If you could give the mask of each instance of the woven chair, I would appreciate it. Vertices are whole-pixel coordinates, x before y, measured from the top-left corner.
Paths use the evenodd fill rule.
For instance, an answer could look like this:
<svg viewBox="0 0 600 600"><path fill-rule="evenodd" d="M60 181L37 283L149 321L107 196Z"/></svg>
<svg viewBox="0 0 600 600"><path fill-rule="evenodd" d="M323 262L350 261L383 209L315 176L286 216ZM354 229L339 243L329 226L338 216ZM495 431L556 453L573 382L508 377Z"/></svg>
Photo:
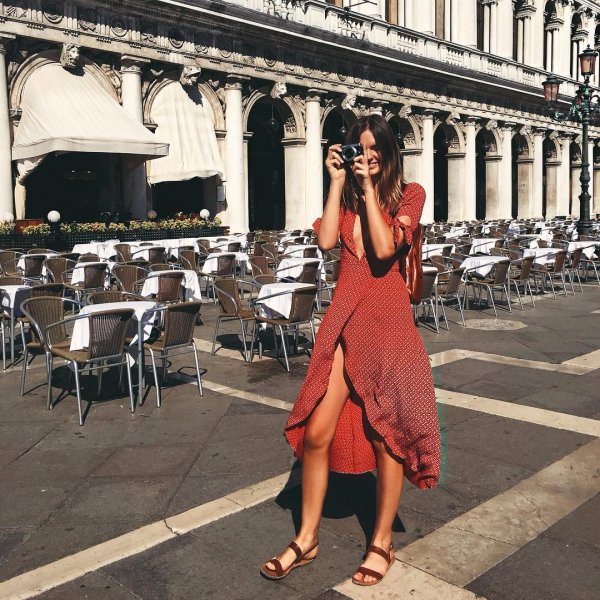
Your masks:
<svg viewBox="0 0 600 600"><path fill-rule="evenodd" d="M204 254L208 254L210 252L211 246L210 240L202 238L196 240L196 244L200 252Z"/></svg>
<svg viewBox="0 0 600 600"><path fill-rule="evenodd" d="M65 290L64 284L56 283L51 283L47 284L42 284L31 286L29 294L29 298L46 297L53 297L62 298L64 294ZM23 348L25 348L25 340L24 325L30 325L29 319L24 315L18 316L16 320L20 327Z"/></svg>
<svg viewBox="0 0 600 600"><path fill-rule="evenodd" d="M108 267L108 263L103 263L95 262L75 267L84 270L83 282L74 284L73 283L65 284L68 289L73 291L77 300L81 301L83 297L91 292L104 289Z"/></svg>
<svg viewBox="0 0 600 600"><path fill-rule="evenodd" d="M292 332L296 346L300 324L308 324L310 328L314 346L315 338L315 333L313 316L315 307L317 290L317 286L306 286L308 287L285 291L258 299L252 302L255 312L255 320L253 329L251 351L251 362L254 354L253 350L255 341L257 339L258 325L263 324L272 326L274 331L275 347L277 353L277 337L275 333L275 328L279 329L286 370L290 372L286 340L284 332ZM258 308L261 302L269 298L284 294L292 294L289 318L273 318L262 316ZM259 336L259 357L262 358L262 343Z"/></svg>
<svg viewBox="0 0 600 600"><path fill-rule="evenodd" d="M33 280L41 280L44 263L46 259L46 256L42 254L28 254L23 257L24 263L25 262L22 274L25 278Z"/></svg>
<svg viewBox="0 0 600 600"><path fill-rule="evenodd" d="M247 344L246 340L248 332L248 327L249 322L254 322L254 313L250 307L244 304L240 295L238 281L234 279L226 278L214 280L214 286L219 306L220 312L216 322L211 353L213 356L216 352L215 346L221 322L234 320L239 321L240 325L243 345L243 355L246 362L250 361L250 355L247 348Z"/></svg>
<svg viewBox="0 0 600 600"><path fill-rule="evenodd" d="M45 248L33 248L27 251L28 254L55 254L56 252L57 251L51 249Z"/></svg>
<svg viewBox="0 0 600 600"><path fill-rule="evenodd" d="M185 275L183 272L173 270L169 271L161 272L161 274L156 276L158 280L158 290L156 294L156 301L164 304L181 302L183 291L183 283Z"/></svg>
<svg viewBox="0 0 600 600"><path fill-rule="evenodd" d="M152 264L152 262L147 269L151 272L163 271L167 271L174 270L175 267L171 264L169 263L156 263Z"/></svg>
<svg viewBox="0 0 600 600"><path fill-rule="evenodd" d="M272 274L269 263L269 258L263 255L259 255L250 257L251 273L252 277L259 275Z"/></svg>
<svg viewBox="0 0 600 600"><path fill-rule="evenodd" d="M152 247L148 249L148 261L151 265L162 264L167 262L167 253L165 247Z"/></svg>
<svg viewBox="0 0 600 600"><path fill-rule="evenodd" d="M201 376L197 350L194 339L194 330L201 308L201 302L185 302L167 306L159 309L155 312L162 312L163 328L158 340L144 345L150 352L157 397L157 406L161 407L161 393L156 364L156 359L163 361L163 383L168 377L167 360L170 355L193 353L195 362L199 395L203 395Z"/></svg>
<svg viewBox="0 0 600 600"><path fill-rule="evenodd" d="M127 374L131 411L134 412L135 408L131 376L125 349L125 339L129 323L134 313L132 309L123 308L76 316L62 320L46 327L44 335L49 352L48 383L50 398L50 405L52 405L51 388L53 364L54 357L62 358L72 365L74 371L79 419L79 424L83 426L83 416L81 402L80 374L91 373L98 370L99 384L100 389L101 375L103 369L117 367L124 368ZM64 342L65 334L65 329L70 323L80 319L87 319L89 328L89 347L79 350L72 350L64 347L57 340Z"/></svg>
<svg viewBox="0 0 600 600"><path fill-rule="evenodd" d="M47 378L49 373L49 351L45 339L45 331L47 327L64 319L66 314L66 309L70 308L72 312L81 308L81 304L73 300L52 295L34 296L24 301L21 306L24 317L30 325L31 341L26 342L23 328L21 331L24 351L21 378L21 397L25 394L26 371L37 355L44 355L46 360ZM56 347L66 350L69 348L70 340L67 335L66 328L58 329L54 333L54 342ZM47 393L47 409L51 409L51 392L49 387ZM52 290L47 287L46 287L47 292Z"/></svg>
<svg viewBox="0 0 600 600"><path fill-rule="evenodd" d="M178 263L183 269L190 270L197 272L199 271L198 262L198 258L197 254L194 249L181 249L180 247L178 255Z"/></svg>
<svg viewBox="0 0 600 600"><path fill-rule="evenodd" d="M508 274L510 266L510 262L507 258L506 261L497 262L493 268L493 277L488 277L468 279L465 285L474 287L474 296L476 296L476 291L479 290L479 299L481 299L481 291L486 288L488 304L491 302L495 316L497 316L496 304L494 300L494 292L499 290L506 295L509 312L512 312L510 297L508 289Z"/></svg>
<svg viewBox="0 0 600 600"><path fill-rule="evenodd" d="M272 242L265 242L262 246L262 255L266 256L271 260L271 264L275 264L278 260L278 249L276 244Z"/></svg>
<svg viewBox="0 0 600 600"><path fill-rule="evenodd" d="M12 250L2 250L0 253L0 272L5 275L11 274L15 274L17 271L17 267L16 265L19 258L23 253Z"/></svg>
<svg viewBox="0 0 600 600"><path fill-rule="evenodd" d="M133 260L131 249L131 245L122 243L124 244L115 244L114 249L116 253L118 262L128 262Z"/></svg>
<svg viewBox="0 0 600 600"><path fill-rule="evenodd" d="M14 275L10 276L6 275L2 275L0 278L0 287L7 285L27 285L26 279L19 275Z"/></svg>
<svg viewBox="0 0 600 600"><path fill-rule="evenodd" d="M145 301L146 299L138 294L117 290L103 290L90 293L87 299L88 304L100 304L116 302Z"/></svg>
<svg viewBox="0 0 600 600"><path fill-rule="evenodd" d="M565 296L567 295L566 282L564 268L567 253L566 250L562 250L557 252L553 263L543 265L532 268L532 273L536 281L536 288L537 286L537 278L539 277L541 281L541 286L543 291L545 282L549 280L554 299L556 299L556 291L554 285L554 279L558 276L562 282L563 286L563 292Z"/></svg>
<svg viewBox="0 0 600 600"><path fill-rule="evenodd" d="M48 259L56 257L64 258L74 262L75 264L81 255L82 254L72 252L68 253L64 252L66 253L61 253L48 258Z"/></svg>
<svg viewBox="0 0 600 600"><path fill-rule="evenodd" d="M424 271L422 274L422 294L420 302L413 302L411 301L415 323L419 324L418 310L421 309L423 318L425 318L425 309L427 308L429 314L433 316L436 333L439 333L438 318L436 312L435 284L437 275L437 271Z"/></svg>
<svg viewBox="0 0 600 600"><path fill-rule="evenodd" d="M44 265L49 281L56 283L68 283L69 278L68 273L75 267L76 262L65 257L62 256L58 257L49 257L44 261Z"/></svg>
<svg viewBox="0 0 600 600"><path fill-rule="evenodd" d="M590 269L593 269L596 280L600 286L600 260L597 258L588 258L583 255L580 259L581 268L585 278L586 283L587 282ZM596 246L596 250L599 248Z"/></svg>
<svg viewBox="0 0 600 600"><path fill-rule="evenodd" d="M520 287L523 289L523 296L526 296L528 291L531 298L532 306L535 307L535 303L530 282L535 258L532 256L520 258L511 262L511 272L509 282L509 292L514 286L521 310L524 310Z"/></svg>
<svg viewBox="0 0 600 600"><path fill-rule="evenodd" d="M89 253L84 253L79 256L78 262L82 263L95 262L99 262L100 260L99 256L97 254Z"/></svg>
<svg viewBox="0 0 600 600"><path fill-rule="evenodd" d="M304 283L312 285L317 285L320 277L320 261L317 260L313 261L307 262L302 266L302 270L299 276L296 280L299 283Z"/></svg>
<svg viewBox="0 0 600 600"><path fill-rule="evenodd" d="M573 292L575 295L574 280L576 277L577 279L581 293L583 289L579 272L583 250L583 248L576 248L573 252L568 263L565 264L564 270L565 274L569 277L569 281Z"/></svg>
<svg viewBox="0 0 600 600"><path fill-rule="evenodd" d="M233 278L235 273L235 254L231 253L219 253L217 260L217 268L214 272L210 273L203 271L199 271L198 273L200 277L205 278L206 282L206 289L205 291L207 298L210 297L210 292L212 292L213 300L214 298L216 303L216 297L214 289L214 280L218 278L229 277Z"/></svg>
<svg viewBox="0 0 600 600"><path fill-rule="evenodd" d="M443 317L447 329L449 332L449 324L445 308L445 304L456 300L461 317L463 328L465 324L463 308L465 294L465 290L461 291L461 286L463 283L464 268L449 270L438 274L438 280L434 290L435 292L436 302L441 306L441 316L438 312L438 317Z"/></svg>
<svg viewBox="0 0 600 600"><path fill-rule="evenodd" d="M263 247L266 242L266 240L260 239L255 239L252 250L252 255L255 256L264 256L263 249Z"/></svg>
<svg viewBox="0 0 600 600"><path fill-rule="evenodd" d="M123 265L116 265L113 267L112 274L115 279L116 286L120 291L132 293L139 293L140 289L138 283L141 280L146 277L149 271L141 266L131 264Z"/></svg>

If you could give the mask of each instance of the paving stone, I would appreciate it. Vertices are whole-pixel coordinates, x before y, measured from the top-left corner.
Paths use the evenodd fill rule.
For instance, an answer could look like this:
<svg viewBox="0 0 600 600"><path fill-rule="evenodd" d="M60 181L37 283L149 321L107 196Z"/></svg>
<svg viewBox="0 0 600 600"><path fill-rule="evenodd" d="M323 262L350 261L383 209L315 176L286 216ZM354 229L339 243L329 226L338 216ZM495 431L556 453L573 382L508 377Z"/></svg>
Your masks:
<svg viewBox="0 0 600 600"><path fill-rule="evenodd" d="M99 572L95 572L86 575L80 578L75 582L71 582L44 593L35 597L42 600L139 600L139 598Z"/></svg>
<svg viewBox="0 0 600 600"><path fill-rule="evenodd" d="M25 450L31 448L42 441L51 432L57 428L57 424L52 422L44 422L34 421L32 422L4 423L0 423L0 449L20 449Z"/></svg>
<svg viewBox="0 0 600 600"><path fill-rule="evenodd" d="M0 529L0 565L6 562L16 547L22 544L24 541L34 530L33 528L20 527L22 528L14 527L16 528L6 528Z"/></svg>

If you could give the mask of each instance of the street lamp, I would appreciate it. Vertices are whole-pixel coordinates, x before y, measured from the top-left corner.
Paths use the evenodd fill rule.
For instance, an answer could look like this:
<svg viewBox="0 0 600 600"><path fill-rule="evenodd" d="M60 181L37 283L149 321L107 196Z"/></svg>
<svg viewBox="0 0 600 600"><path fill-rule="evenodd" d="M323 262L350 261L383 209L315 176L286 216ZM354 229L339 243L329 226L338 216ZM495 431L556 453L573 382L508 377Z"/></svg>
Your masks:
<svg viewBox="0 0 600 600"><path fill-rule="evenodd" d="M593 94L589 82L595 71L595 65L598 54L589 47L578 56L580 64L580 72L584 77L584 81L577 90L575 96L572 100L570 109L566 112L560 110L557 105L559 90L561 81L551 74L543 84L544 96L548 106L548 111L552 119L559 121L574 121L582 123L582 155L580 179L581 185L581 192L579 196L580 204L580 217L578 223L578 233L585 236L590 232L592 225L590 218L590 202L589 185L590 179L589 166L588 131L591 118L597 118L600 114L600 98L597 94Z"/></svg>

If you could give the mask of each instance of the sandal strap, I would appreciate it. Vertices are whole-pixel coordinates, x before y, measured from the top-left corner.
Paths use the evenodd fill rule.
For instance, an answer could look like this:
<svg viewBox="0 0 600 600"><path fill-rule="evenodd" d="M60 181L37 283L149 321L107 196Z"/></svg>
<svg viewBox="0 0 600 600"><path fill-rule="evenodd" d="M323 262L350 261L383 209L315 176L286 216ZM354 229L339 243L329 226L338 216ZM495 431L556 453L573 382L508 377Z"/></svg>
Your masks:
<svg viewBox="0 0 600 600"><path fill-rule="evenodd" d="M271 562L275 567L275 572L278 577L281 577L283 574L283 569L281 563L278 559L274 558L267 562Z"/></svg>
<svg viewBox="0 0 600 600"><path fill-rule="evenodd" d="M364 567L359 567L356 572L357 573L361 574L364 576L370 576L374 578L378 581L380 581L383 579L384 575L378 572L368 568Z"/></svg>
<svg viewBox="0 0 600 600"><path fill-rule="evenodd" d="M296 562L302 559L302 558L304 554L298 545L293 541L287 546L295 553L296 557Z"/></svg>
<svg viewBox="0 0 600 600"><path fill-rule="evenodd" d="M393 549L391 545L390 548L387 552L383 549L379 547L374 545L370 545L367 549L367 554L372 552L376 554L385 559L389 565L392 561L390 557L390 551Z"/></svg>

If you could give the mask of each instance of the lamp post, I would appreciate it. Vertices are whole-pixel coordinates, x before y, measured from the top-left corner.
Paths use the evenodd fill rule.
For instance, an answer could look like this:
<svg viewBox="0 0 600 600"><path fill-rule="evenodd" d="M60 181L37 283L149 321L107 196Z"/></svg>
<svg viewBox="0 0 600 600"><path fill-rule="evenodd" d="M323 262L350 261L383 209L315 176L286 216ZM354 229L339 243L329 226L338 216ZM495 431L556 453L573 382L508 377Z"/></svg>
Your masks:
<svg viewBox="0 0 600 600"><path fill-rule="evenodd" d="M47 219L50 224L53 239L53 243L55 250L58 246L60 227L59 225L61 217L60 213L55 210L51 210L47 215Z"/></svg>
<svg viewBox="0 0 600 600"><path fill-rule="evenodd" d="M580 216L577 229L580 235L585 235L590 232L592 225L590 218L590 199L589 188L590 176L589 169L590 165L588 139L590 119L600 115L600 97L592 92L589 82L595 71L595 65L598 54L589 47L578 56L580 63L580 72L584 77L584 81L577 90L568 112L561 111L557 105L559 90L561 81L556 77L552 75L543 83L545 98L551 118L558 121L574 121L582 123L582 155L580 179L581 185L581 192L579 196L580 206Z"/></svg>

